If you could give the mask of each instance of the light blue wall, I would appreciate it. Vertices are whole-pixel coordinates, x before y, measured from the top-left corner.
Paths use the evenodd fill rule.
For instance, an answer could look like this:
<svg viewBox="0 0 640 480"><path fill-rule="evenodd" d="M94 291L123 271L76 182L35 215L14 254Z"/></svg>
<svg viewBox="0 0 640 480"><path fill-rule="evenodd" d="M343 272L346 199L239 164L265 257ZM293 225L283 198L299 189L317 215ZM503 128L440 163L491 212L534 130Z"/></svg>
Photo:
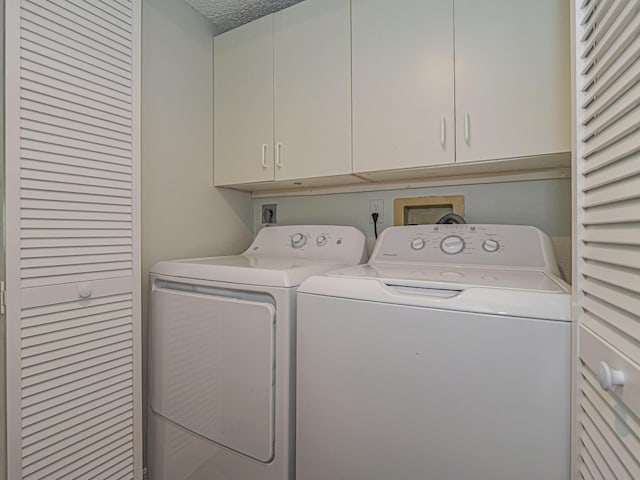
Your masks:
<svg viewBox="0 0 640 480"><path fill-rule="evenodd" d="M380 229L393 225L393 202L395 198L449 195L465 195L465 216L468 223L523 224L536 226L553 237L569 237L571 232L571 185L569 179L559 179L471 185L438 187L370 192L303 196L275 197L254 199L254 232L261 228L261 205L266 204L277 203L278 225L303 224L328 224L353 225L361 229L369 237L373 236L373 229L369 221L369 199L384 199L384 223Z"/></svg>
<svg viewBox="0 0 640 480"><path fill-rule="evenodd" d="M465 195L465 217L469 223L500 224L520 224L536 226L545 232L552 238L560 266L570 282L571 262L571 179L558 179L486 184L451 186L355 193L262 198L253 200L253 221L254 233L261 228L261 205L273 203L277 204L278 225L308 224L332 224L357 226L366 234L370 252L375 242L373 227L369 222L369 199L384 199L384 223L378 227L380 231L393 224L393 202L395 198L449 195Z"/></svg>

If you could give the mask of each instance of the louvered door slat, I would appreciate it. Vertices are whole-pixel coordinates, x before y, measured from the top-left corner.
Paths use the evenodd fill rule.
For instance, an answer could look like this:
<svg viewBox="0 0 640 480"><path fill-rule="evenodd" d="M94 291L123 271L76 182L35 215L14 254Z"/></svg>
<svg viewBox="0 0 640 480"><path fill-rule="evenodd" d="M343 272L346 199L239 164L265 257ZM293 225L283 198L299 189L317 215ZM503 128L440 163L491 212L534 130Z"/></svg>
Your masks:
<svg viewBox="0 0 640 480"><path fill-rule="evenodd" d="M616 265L625 266L635 269L640 269L640 252L635 246L596 244L586 244L584 248L585 258L595 261L604 262Z"/></svg>
<svg viewBox="0 0 640 480"><path fill-rule="evenodd" d="M129 111L118 108L112 104L100 102L97 99L71 92L69 86L59 84L57 88L51 85L23 79L23 87L22 107L26 110L39 110L41 104L43 113L49 108L56 108L65 112L63 115L71 115L71 119L75 115L84 115L90 117L99 117L120 127L122 131L128 132L131 126L131 116ZM118 127L108 126L112 129Z"/></svg>
<svg viewBox="0 0 640 480"><path fill-rule="evenodd" d="M610 480L615 478L610 468L604 458L600 450L596 445L592 436L593 432L588 431L583 425L581 432L582 433L581 438L583 448L583 452L589 455L593 460L592 464L598 473L598 478L605 480ZM595 440L598 440L597 436Z"/></svg>
<svg viewBox="0 0 640 480"><path fill-rule="evenodd" d="M75 184L67 182L61 182L42 180L33 180L28 178L29 172L22 172L27 178L23 178L20 184L23 190L39 190L40 192L67 193L93 195L97 197L118 197L131 198L131 192L130 188L111 188L99 186L94 186L83 184Z"/></svg>
<svg viewBox="0 0 640 480"><path fill-rule="evenodd" d="M112 22L118 22L123 30L130 33L131 31L130 18L132 10L123 8L117 2L104 2L100 0L80 0L85 4L94 7L98 15Z"/></svg>
<svg viewBox="0 0 640 480"><path fill-rule="evenodd" d="M105 387L99 391L94 391L84 396L78 396L74 397L72 402L64 403L47 408L33 408L25 409L24 418L24 422L25 426L35 425L45 420L56 418L60 415L72 411L79 406L86 405L93 405L95 401L116 393L125 391L132 394L133 392L133 386L131 382L127 382L129 383L112 385ZM29 454L29 452L24 453Z"/></svg>
<svg viewBox="0 0 640 480"><path fill-rule="evenodd" d="M115 121L126 125L130 123L131 117L131 111L126 103L112 96L98 94L95 88L89 89L77 84L61 82L57 78L44 75L45 71L43 68L42 72L35 72L28 70L23 70L23 80L25 88L25 94L23 99L37 101L39 93L49 96L47 104L57 105L68 110L77 109L81 114L92 109L96 115L103 113L112 117ZM33 68L40 68L36 64Z"/></svg>
<svg viewBox="0 0 640 480"><path fill-rule="evenodd" d="M131 72L131 56L126 52L122 52L111 47L110 43L94 37L88 29L78 29L76 25L50 13L42 7L31 2L23 2L21 20L31 23L24 28L35 32L44 39L52 38L67 43L71 46L88 55L103 59L103 61L111 63L118 69Z"/></svg>
<svg viewBox="0 0 640 480"><path fill-rule="evenodd" d="M40 152L36 152L24 151L25 155L22 161L23 169L29 171L36 171L60 174L64 174L110 182L115 181L124 182L131 185L131 173L129 169L111 164L103 164L95 162L89 162L83 159L67 159L67 163L59 163L65 158L56 158L52 155L47 155Z"/></svg>
<svg viewBox="0 0 640 480"><path fill-rule="evenodd" d="M120 133L116 131L107 129L104 125L94 126L89 123L79 122L73 119L65 118L58 115L50 115L45 113L40 109L38 111L23 109L23 127L55 134L60 132L64 136L71 136L89 141L95 138L100 138L107 142L108 145L124 148L130 148L131 138L129 133ZM57 112L60 113L64 115L64 112Z"/></svg>
<svg viewBox="0 0 640 480"><path fill-rule="evenodd" d="M28 455L25 455L25 461L24 474L27 475L38 473L43 474L46 467L50 471L57 466L63 465L67 465L75 461L80 457L86 454L86 443L75 442L75 438L56 445L56 448L49 448L37 453L38 460L31 463ZM111 428L96 433L91 436L78 439L82 442L90 442L94 447L102 448L117 443L125 437L131 437L132 432L130 426L123 429Z"/></svg>
<svg viewBox="0 0 640 480"><path fill-rule="evenodd" d="M21 34L23 38L35 44L44 45L85 62L88 68L99 68L110 74L119 76L124 79L131 79L131 65L127 56L113 55L100 44L88 38L80 38L62 27L47 19L33 14L24 10L21 21Z"/></svg>
<svg viewBox="0 0 640 480"><path fill-rule="evenodd" d="M23 17L22 26L23 26L22 35L23 42L31 46L32 51L45 48L55 52L67 61L74 62L82 68L92 72L96 75L103 75L125 85L131 86L131 72L125 63L119 62L95 56L90 48L84 48L76 42L72 41L68 36L61 35L58 31L46 30L46 36L42 35L43 26L30 22L28 18Z"/></svg>
<svg viewBox="0 0 640 480"><path fill-rule="evenodd" d="M583 270L585 277L596 279L603 282L633 291L640 294L640 285L634 284L636 272L633 268L602 262L591 259L584 264Z"/></svg>
<svg viewBox="0 0 640 480"><path fill-rule="evenodd" d="M22 67L29 70L35 70L32 65L46 66L45 72L55 71L61 74L58 78L69 81L77 85L90 85L91 89L109 96L113 95L126 103L126 99L131 93L131 81L127 78L91 65L83 61L58 50L55 45L48 43L44 44L31 41L27 38L23 38L22 45L24 50ZM59 71L64 67L64 72ZM74 53L67 50L69 54Z"/></svg>
<svg viewBox="0 0 640 480"><path fill-rule="evenodd" d="M611 145L631 133L640 129L640 108L635 108L626 114L621 119L610 126L598 135L598 142L593 144L587 142L583 157L587 158L593 154Z"/></svg>
<svg viewBox="0 0 640 480"><path fill-rule="evenodd" d="M594 189L585 188L584 192L588 192L585 196L583 204L584 208L587 208L600 205L605 205L609 203L618 202L640 197L640 176L634 176L630 175L626 177L618 177L615 181L611 181L608 185L603 185Z"/></svg>
<svg viewBox="0 0 640 480"><path fill-rule="evenodd" d="M606 224L612 224L634 222L640 222L640 199L633 199L628 201L609 204L589 208L584 210L583 225Z"/></svg>
<svg viewBox="0 0 640 480"><path fill-rule="evenodd" d="M635 64L640 56L640 38L630 44L623 54L616 58L610 69L606 71L605 78L599 79L598 86L600 91L589 91L590 97L585 100L585 120L589 121L593 120L595 116L601 113L618 98L634 86L637 80L637 74L634 68L628 69Z"/></svg>
<svg viewBox="0 0 640 480"><path fill-rule="evenodd" d="M607 185L614 184L615 182L631 178L635 178L636 173L640 168L640 154L637 153L622 160L613 162L603 167L596 170L590 174L586 174L584 180L584 186L585 190L590 190Z"/></svg>
<svg viewBox="0 0 640 480"><path fill-rule="evenodd" d="M53 171L42 170L29 168L25 166L22 170L22 178L26 180L38 180L61 183L75 185L89 185L116 189L121 190L131 191L131 179L122 180L114 179L102 179L98 177L92 176L79 175L71 173L60 173Z"/></svg>
<svg viewBox="0 0 640 480"><path fill-rule="evenodd" d="M579 472L580 478L581 478L585 480L593 480L594 478L591 474L588 468L585 464L582 464Z"/></svg>
<svg viewBox="0 0 640 480"><path fill-rule="evenodd" d="M637 16L638 12L638 5L634 2L620 2L624 8L615 17L610 25L604 25L602 29L603 33L593 49L589 49L588 46L583 45L584 50L587 54L586 58L587 62L581 73L592 77L585 82L583 89L591 86L595 78L601 77L615 59L621 53L625 46L632 41L640 26ZM624 32L622 31L630 26L630 31Z"/></svg>
<svg viewBox="0 0 640 480"><path fill-rule="evenodd" d="M118 447L110 450L99 460L95 460L75 469L70 472L65 472L64 476L55 478L62 480L62 479L79 480L84 478L88 475L94 475L94 472L107 471L107 469L114 468L121 465L123 470L129 472L125 478L132 478L132 466L133 460L130 454L125 447Z"/></svg>
<svg viewBox="0 0 640 480"><path fill-rule="evenodd" d="M583 141L594 135L603 131L616 123L616 121L631 111L640 104L640 86L637 85L638 75L633 75L631 79L620 78L621 83L625 82L634 86L625 90L623 85L617 94L605 97L601 97L603 100L602 111L595 112L593 120L590 121L589 126L585 131Z"/></svg>
<svg viewBox="0 0 640 480"><path fill-rule="evenodd" d="M78 9L65 9L70 6L67 2L56 0L43 1L33 0L22 0L23 9L43 18L49 19L71 37L86 40L94 40L98 44L96 48L99 52L114 55L119 54L124 61L131 60L131 48L126 39L114 34L115 32L102 22L92 23L90 18L83 18Z"/></svg>
<svg viewBox="0 0 640 480"><path fill-rule="evenodd" d="M574 291L577 313L576 343L579 347L576 418L576 450L578 462L573 469L577 477L609 480L640 478L640 316L640 162L640 1L610 1L584 6L576 4L575 13L576 53L576 150L575 249ZM623 372L624 385L607 385L606 372L611 369Z"/></svg>
<svg viewBox="0 0 640 480"><path fill-rule="evenodd" d="M616 6L620 6L617 2L610 0L604 0L604 1L591 4L589 8L585 10L584 34L581 40L585 45L585 51L583 54L583 59L595 46L596 42L600 41L602 35L596 33L596 24L604 24L608 25L612 22L619 10Z"/></svg>
<svg viewBox="0 0 640 480"><path fill-rule="evenodd" d="M75 110L69 110L69 108L64 108L60 101L36 94L32 94L27 97L23 98L21 104L25 117L31 120L43 121L43 119L55 118L56 119L65 119L68 123L77 127L92 129L99 129L103 134L106 133L121 141L131 141L130 134L130 125L124 124L122 117L115 117L104 114L97 116L95 110L75 104Z"/></svg>
<svg viewBox="0 0 640 480"><path fill-rule="evenodd" d="M75 10L82 9L88 15L96 22L105 25L106 30L117 32L124 41L123 45L127 46L127 40L130 36L131 32L131 25L127 15L118 14L117 10L106 8L110 4L103 2L99 2L84 0L69 0L60 3L69 5L67 7Z"/></svg>

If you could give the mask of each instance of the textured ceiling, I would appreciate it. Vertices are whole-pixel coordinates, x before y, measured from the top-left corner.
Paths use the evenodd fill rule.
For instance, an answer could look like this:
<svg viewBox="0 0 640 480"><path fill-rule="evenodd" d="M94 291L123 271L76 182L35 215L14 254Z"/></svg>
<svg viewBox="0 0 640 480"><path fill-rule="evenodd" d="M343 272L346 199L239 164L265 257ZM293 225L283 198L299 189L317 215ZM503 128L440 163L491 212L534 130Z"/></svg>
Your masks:
<svg viewBox="0 0 640 480"><path fill-rule="evenodd" d="M216 33L221 33L266 15L283 9L294 4L298 3L303 0L184 0L188 3L200 13L211 20L216 28Z"/></svg>

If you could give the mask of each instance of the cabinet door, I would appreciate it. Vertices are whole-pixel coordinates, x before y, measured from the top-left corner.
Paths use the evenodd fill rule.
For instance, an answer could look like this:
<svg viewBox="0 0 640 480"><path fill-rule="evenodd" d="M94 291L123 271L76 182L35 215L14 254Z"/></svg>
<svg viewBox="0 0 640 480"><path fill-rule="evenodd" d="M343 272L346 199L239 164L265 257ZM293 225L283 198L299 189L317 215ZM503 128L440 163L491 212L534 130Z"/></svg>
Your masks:
<svg viewBox="0 0 640 480"><path fill-rule="evenodd" d="M275 106L276 180L294 179L350 173L352 169L351 154L350 45L350 11L349 0L307 0L275 14L274 64L275 68Z"/></svg>
<svg viewBox="0 0 640 480"><path fill-rule="evenodd" d="M382 0L352 0L353 109L353 141L354 171L360 172L453 163L455 154L454 109L453 1L449 0L404 0L397 2Z"/></svg>
<svg viewBox="0 0 640 480"><path fill-rule="evenodd" d="M463 162L564 152L570 151L570 137L569 2L562 0L544 0L524 2L509 0L455 0L455 73L457 140L456 161Z"/></svg>
<svg viewBox="0 0 640 480"><path fill-rule="evenodd" d="M274 163L273 136L273 14L260 19L214 38L214 185L225 185L273 180Z"/></svg>

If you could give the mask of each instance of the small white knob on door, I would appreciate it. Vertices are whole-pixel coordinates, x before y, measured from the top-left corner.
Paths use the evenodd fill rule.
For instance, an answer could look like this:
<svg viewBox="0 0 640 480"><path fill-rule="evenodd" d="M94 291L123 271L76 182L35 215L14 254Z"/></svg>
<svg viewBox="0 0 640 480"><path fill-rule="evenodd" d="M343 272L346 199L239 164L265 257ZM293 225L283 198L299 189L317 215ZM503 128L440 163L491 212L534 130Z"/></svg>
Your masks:
<svg viewBox="0 0 640 480"><path fill-rule="evenodd" d="M80 298L85 299L90 298L92 294L92 288L88 286L80 286L78 289L78 294Z"/></svg>
<svg viewBox="0 0 640 480"><path fill-rule="evenodd" d="M599 364L597 374L598 381L602 389L608 392L612 387L624 385L625 380L623 372L618 370L614 370L610 368L606 362L602 361Z"/></svg>

